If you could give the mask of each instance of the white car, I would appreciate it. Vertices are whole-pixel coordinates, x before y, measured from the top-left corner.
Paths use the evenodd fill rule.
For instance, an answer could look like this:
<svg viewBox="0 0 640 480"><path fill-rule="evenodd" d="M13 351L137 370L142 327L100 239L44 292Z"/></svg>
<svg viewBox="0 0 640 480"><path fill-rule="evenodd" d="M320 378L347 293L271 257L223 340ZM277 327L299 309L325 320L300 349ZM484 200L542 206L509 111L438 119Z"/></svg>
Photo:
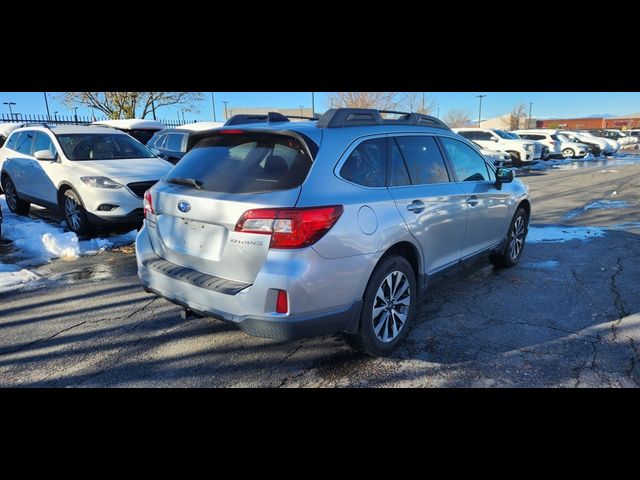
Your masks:
<svg viewBox="0 0 640 480"><path fill-rule="evenodd" d="M121 119L117 120L106 120L93 122L92 125L96 125L110 127L125 132L143 144L146 145L155 133L166 128L164 124L158 121L141 119Z"/></svg>
<svg viewBox="0 0 640 480"><path fill-rule="evenodd" d="M485 149L475 142L472 141L478 148L481 154L486 158L491 161L492 164L496 166L512 165L512 161L511 157L508 153L500 151L494 150Z"/></svg>
<svg viewBox="0 0 640 480"><path fill-rule="evenodd" d="M604 138L600 138L590 135L588 135L583 132L569 131L563 130L558 133L564 136L575 142L583 143L589 146L597 147L603 155L612 155L616 151Z"/></svg>
<svg viewBox="0 0 640 480"><path fill-rule="evenodd" d="M600 134L601 135L595 135L591 132L587 131L580 131L575 133L577 133L585 137L588 141L592 141L589 139L596 139L601 140L607 143L609 147L609 149L605 151L606 155L611 155L617 152L621 147L619 142L613 139L604 137ZM606 153L607 151L611 153Z"/></svg>
<svg viewBox="0 0 640 480"><path fill-rule="evenodd" d="M638 142L638 137L627 134L629 133L618 130L610 129L609 130L605 130L604 134L606 138L610 138L619 142L622 148L635 148L635 146Z"/></svg>
<svg viewBox="0 0 640 480"><path fill-rule="evenodd" d="M0 150L0 182L10 211L19 214L27 214L31 203L61 211L71 230L79 234L87 234L95 225L136 224L143 220L143 194L172 168L171 164L157 157L146 147L128 135L115 129L93 126L30 126L14 130Z"/></svg>
<svg viewBox="0 0 640 480"><path fill-rule="evenodd" d="M508 132L497 129L471 128L454 128L453 131L473 142L488 150L497 150L507 152L511 156L513 165L518 166L529 165L541 159L542 151L542 145L536 142L529 141L520 139Z"/></svg>
<svg viewBox="0 0 640 480"><path fill-rule="evenodd" d="M567 138L560 135L558 130L552 129L528 129L526 130L516 130L512 132L517 134L522 138L537 141L542 143L548 147L550 157L575 158L584 158L589 152L589 148L586 144L576 143Z"/></svg>

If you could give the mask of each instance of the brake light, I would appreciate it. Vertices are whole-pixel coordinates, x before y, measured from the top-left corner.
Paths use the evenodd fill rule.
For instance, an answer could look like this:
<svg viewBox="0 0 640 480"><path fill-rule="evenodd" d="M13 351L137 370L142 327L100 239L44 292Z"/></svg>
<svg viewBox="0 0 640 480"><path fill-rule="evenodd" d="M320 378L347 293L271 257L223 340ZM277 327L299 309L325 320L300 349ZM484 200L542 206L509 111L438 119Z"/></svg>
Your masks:
<svg viewBox="0 0 640 480"><path fill-rule="evenodd" d="M228 129L224 130L221 130L217 133L222 134L242 134L246 133L242 130L234 129Z"/></svg>
<svg viewBox="0 0 640 480"><path fill-rule="evenodd" d="M285 314L288 313L288 301L287 292L283 290L278 290L276 305L276 313L281 313Z"/></svg>
<svg viewBox="0 0 640 480"><path fill-rule="evenodd" d="M147 190L144 195L143 207L144 209L144 218L147 218L147 213L154 214L155 214L153 207L152 198L150 190Z"/></svg>
<svg viewBox="0 0 640 480"><path fill-rule="evenodd" d="M235 231L239 232L271 235L270 248L279 249L289 249L306 247L318 241L336 222L341 216L343 209L342 205L305 208L275 209L256 209L247 211L241 216L236 225Z"/></svg>

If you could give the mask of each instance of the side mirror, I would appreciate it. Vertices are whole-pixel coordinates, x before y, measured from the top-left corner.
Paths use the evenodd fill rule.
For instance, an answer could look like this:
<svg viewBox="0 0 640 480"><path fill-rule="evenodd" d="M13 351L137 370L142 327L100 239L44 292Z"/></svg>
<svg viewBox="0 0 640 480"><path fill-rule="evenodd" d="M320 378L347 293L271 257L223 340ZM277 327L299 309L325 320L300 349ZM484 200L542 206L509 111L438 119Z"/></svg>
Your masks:
<svg viewBox="0 0 640 480"><path fill-rule="evenodd" d="M38 160L41 161L56 161L56 157L51 150L39 150L34 153L34 157Z"/></svg>
<svg viewBox="0 0 640 480"><path fill-rule="evenodd" d="M498 168L496 171L496 188L501 189L503 183L509 183L513 182L514 178L514 173L511 169L507 168Z"/></svg>
<svg viewBox="0 0 640 480"><path fill-rule="evenodd" d="M492 136L492 141L497 142L501 141L500 140L498 137L494 136L493 138Z"/></svg>

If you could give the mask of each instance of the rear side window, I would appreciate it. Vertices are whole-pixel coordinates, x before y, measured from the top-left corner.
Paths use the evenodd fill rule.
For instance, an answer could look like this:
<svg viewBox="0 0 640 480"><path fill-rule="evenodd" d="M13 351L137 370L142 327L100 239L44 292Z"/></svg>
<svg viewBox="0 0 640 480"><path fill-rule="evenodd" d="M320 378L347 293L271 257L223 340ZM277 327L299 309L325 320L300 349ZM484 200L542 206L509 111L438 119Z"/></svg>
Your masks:
<svg viewBox="0 0 640 480"><path fill-rule="evenodd" d="M18 137L21 134L17 133L13 133L15 134L10 135L6 143L6 147L11 149L14 150L15 150L16 141Z"/></svg>
<svg viewBox="0 0 640 480"><path fill-rule="evenodd" d="M452 164L459 182L476 181L485 181L489 180L488 168L483 157L472 148L462 142L449 138L441 137L442 143Z"/></svg>
<svg viewBox="0 0 640 480"><path fill-rule="evenodd" d="M182 142L185 135L181 134L172 133L167 135L166 145L164 148L169 151L176 152L182 152Z"/></svg>
<svg viewBox="0 0 640 480"><path fill-rule="evenodd" d="M31 131L21 132L16 140L15 150L23 154L27 155L31 155L32 148L35 135L35 132Z"/></svg>
<svg viewBox="0 0 640 480"><path fill-rule="evenodd" d="M446 168L444 160L434 137L428 136L403 136L395 138L403 158L404 158L412 184L419 185L449 182L449 178Z"/></svg>
<svg viewBox="0 0 640 480"><path fill-rule="evenodd" d="M386 176L386 138L377 138L360 143L345 162L340 171L340 176L344 179L359 185L370 187L381 187L385 186Z"/></svg>
<svg viewBox="0 0 640 480"><path fill-rule="evenodd" d="M258 132L247 132L240 134L218 134L200 140L182 159L165 180L184 178L201 182L203 190L224 193L259 193L291 189L300 186L308 174L312 161L301 142L291 136Z"/></svg>

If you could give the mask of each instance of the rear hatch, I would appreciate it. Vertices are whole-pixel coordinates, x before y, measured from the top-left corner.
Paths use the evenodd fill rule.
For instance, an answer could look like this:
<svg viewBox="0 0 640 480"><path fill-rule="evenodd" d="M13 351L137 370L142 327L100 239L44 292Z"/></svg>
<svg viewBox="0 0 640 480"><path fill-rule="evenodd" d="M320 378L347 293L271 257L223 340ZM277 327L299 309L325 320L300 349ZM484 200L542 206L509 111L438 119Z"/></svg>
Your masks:
<svg viewBox="0 0 640 480"><path fill-rule="evenodd" d="M212 131L202 137L173 170L152 190L152 206L154 214L148 215L149 233L154 250L160 256L173 263L215 276L252 284L266 259L270 243L270 234L235 232L236 224L246 211L256 209L294 207L312 163L313 156L317 150L315 143L292 132L283 133L266 130L242 130Z"/></svg>

